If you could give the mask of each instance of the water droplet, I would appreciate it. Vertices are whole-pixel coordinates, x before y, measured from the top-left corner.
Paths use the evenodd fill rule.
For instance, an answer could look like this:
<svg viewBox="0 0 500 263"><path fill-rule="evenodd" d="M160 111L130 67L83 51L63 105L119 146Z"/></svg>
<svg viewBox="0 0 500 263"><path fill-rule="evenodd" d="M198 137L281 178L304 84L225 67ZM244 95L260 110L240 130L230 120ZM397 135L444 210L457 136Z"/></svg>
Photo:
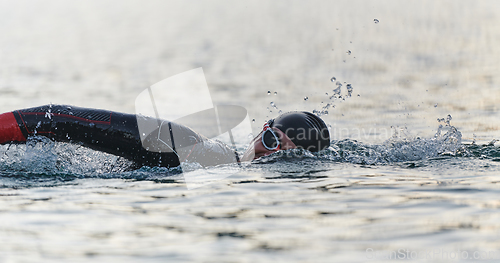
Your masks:
<svg viewBox="0 0 500 263"><path fill-rule="evenodd" d="M374 19L374 23L378 24L379 22L379 20L378 19Z"/></svg>
<svg viewBox="0 0 500 263"><path fill-rule="evenodd" d="M277 113L281 114L282 112L282 110L278 110L280 111Z"/></svg>
<svg viewBox="0 0 500 263"><path fill-rule="evenodd" d="M347 86L348 95L346 96L351 97L353 90L353 89L351 84L347 84L346 88Z"/></svg>
<svg viewBox="0 0 500 263"><path fill-rule="evenodd" d="M142 133L142 136L145 136L145 133Z"/></svg>
<svg viewBox="0 0 500 263"><path fill-rule="evenodd" d="M340 95L341 93L341 86L343 85L339 85L338 88L334 89L333 91L335 95Z"/></svg>
<svg viewBox="0 0 500 263"><path fill-rule="evenodd" d="M270 105L275 108L277 108L277 107L274 102L270 102Z"/></svg>
<svg viewBox="0 0 500 263"><path fill-rule="evenodd" d="M274 95L277 95L277 92L274 92Z"/></svg>
<svg viewBox="0 0 500 263"><path fill-rule="evenodd" d="M438 107L438 103L437 102L434 106L436 109Z"/></svg>
<svg viewBox="0 0 500 263"><path fill-rule="evenodd" d="M360 94L357 94L358 97L360 97Z"/></svg>
<svg viewBox="0 0 500 263"><path fill-rule="evenodd" d="M252 119L252 122L255 123L255 119Z"/></svg>
<svg viewBox="0 0 500 263"><path fill-rule="evenodd" d="M307 101L309 99L306 95L306 97L304 97L304 100Z"/></svg>
<svg viewBox="0 0 500 263"><path fill-rule="evenodd" d="M326 93L324 93L328 96L330 94Z"/></svg>
<svg viewBox="0 0 500 263"><path fill-rule="evenodd" d="M268 90L267 95L270 95L271 93L271 91L269 91Z"/></svg>
<svg viewBox="0 0 500 263"><path fill-rule="evenodd" d="M346 52L348 55L351 55L352 52L349 50Z"/></svg>
<svg viewBox="0 0 500 263"><path fill-rule="evenodd" d="M336 77L332 77L331 79L331 83L332 82L336 81Z"/></svg>
<svg viewBox="0 0 500 263"><path fill-rule="evenodd" d="M72 110L72 109L69 105L67 108L68 110Z"/></svg>

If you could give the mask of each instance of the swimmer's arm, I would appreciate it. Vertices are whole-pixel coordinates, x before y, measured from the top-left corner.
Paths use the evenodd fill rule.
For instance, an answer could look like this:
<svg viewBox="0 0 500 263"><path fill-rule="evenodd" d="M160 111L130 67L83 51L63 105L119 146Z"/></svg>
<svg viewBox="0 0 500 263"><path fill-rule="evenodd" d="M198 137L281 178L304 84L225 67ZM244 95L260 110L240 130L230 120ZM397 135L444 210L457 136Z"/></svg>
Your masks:
<svg viewBox="0 0 500 263"><path fill-rule="evenodd" d="M62 105L45 105L40 107L18 110L0 115L0 144L17 143L25 142L29 136L44 136L56 141L76 143L92 149L123 157L134 162L139 166L156 166L173 167L179 165L179 159L172 153L153 153L143 149L137 127L136 115L126 114L102 110L84 108Z"/></svg>

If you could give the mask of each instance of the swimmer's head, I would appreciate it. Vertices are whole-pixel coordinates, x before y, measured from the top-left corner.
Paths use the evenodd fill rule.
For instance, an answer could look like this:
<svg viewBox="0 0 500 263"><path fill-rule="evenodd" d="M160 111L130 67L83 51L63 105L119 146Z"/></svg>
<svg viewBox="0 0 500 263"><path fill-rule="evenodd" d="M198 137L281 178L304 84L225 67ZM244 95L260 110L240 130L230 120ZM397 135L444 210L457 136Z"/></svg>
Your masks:
<svg viewBox="0 0 500 263"><path fill-rule="evenodd" d="M253 139L249 147L243 156L241 161L248 161L259 158L263 156L269 155L279 150L285 150L297 148L301 148L313 152L317 152L327 148L330 144L330 139L328 129L322 119L312 113L306 112L295 111L283 114L276 118L266 123L274 132L277 137L279 137L279 147L265 146L263 142L267 141L268 138L262 139L263 132ZM265 137L271 137L271 142L273 136L269 136L269 132L268 131ZM266 124L264 129L266 129Z"/></svg>
<svg viewBox="0 0 500 263"><path fill-rule="evenodd" d="M317 152L324 149L330 145L330 138L328 128L322 119L312 113L295 111L293 112L289 112L281 115L275 119L270 121L270 127L277 128L287 135L287 136L298 148L302 148L312 152Z"/></svg>

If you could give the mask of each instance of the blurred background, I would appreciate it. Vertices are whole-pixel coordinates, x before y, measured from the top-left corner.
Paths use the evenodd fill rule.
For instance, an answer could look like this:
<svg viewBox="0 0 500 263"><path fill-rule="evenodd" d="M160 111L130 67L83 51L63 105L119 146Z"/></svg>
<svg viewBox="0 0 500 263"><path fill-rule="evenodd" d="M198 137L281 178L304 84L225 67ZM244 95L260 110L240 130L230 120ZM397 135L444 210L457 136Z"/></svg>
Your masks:
<svg viewBox="0 0 500 263"><path fill-rule="evenodd" d="M74 2L51 0L47 1L0 1L0 108L2 112L50 103L100 108L133 113L135 97L144 89L163 79L194 68L203 67L215 104L235 104L247 107L255 130L267 119L278 115L279 110L320 110L328 103L334 105L324 117L333 128L344 129L336 135L376 143L388 138L381 132L368 133L362 138L356 138L356 129L407 127L415 135L431 136L437 128L436 119L452 114L454 123L464 134L464 138L490 140L491 132L498 129L497 98L499 93L497 68L500 60L500 3L496 1L263 1L240 2L212 1L88 1ZM348 99L330 99L337 82L353 86L353 97Z"/></svg>

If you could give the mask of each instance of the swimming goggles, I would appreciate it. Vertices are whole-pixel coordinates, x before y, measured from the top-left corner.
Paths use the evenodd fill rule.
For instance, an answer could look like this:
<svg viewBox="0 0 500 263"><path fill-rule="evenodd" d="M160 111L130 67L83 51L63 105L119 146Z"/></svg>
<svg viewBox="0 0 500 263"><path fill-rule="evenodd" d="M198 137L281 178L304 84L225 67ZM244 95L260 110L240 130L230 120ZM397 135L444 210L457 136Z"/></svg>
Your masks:
<svg viewBox="0 0 500 263"><path fill-rule="evenodd" d="M280 140L278 136L270 126L274 121L275 120L271 120L263 125L263 132L261 137L263 146L268 150L279 150L281 145Z"/></svg>

